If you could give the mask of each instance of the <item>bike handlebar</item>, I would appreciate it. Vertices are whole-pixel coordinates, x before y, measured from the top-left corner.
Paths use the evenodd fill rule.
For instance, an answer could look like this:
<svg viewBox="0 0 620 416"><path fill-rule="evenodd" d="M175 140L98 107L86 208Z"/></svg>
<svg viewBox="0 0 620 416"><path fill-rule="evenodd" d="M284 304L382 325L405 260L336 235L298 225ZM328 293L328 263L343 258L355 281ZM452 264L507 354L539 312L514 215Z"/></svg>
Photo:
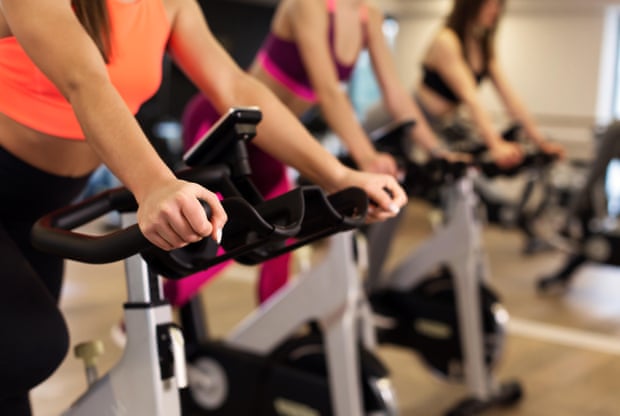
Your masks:
<svg viewBox="0 0 620 416"><path fill-rule="evenodd" d="M348 188L328 197L316 186L299 187L271 200L263 200L247 176L250 172L244 145L255 135L255 126L260 120L260 111L255 108L233 108L217 124L185 157L188 166L209 164L209 166L196 166L176 173L180 179L198 183L223 196L222 205L229 219L223 229L221 245L223 249L218 251L216 242L209 238L172 251L161 250L149 242L135 225L103 235L88 235L73 230L113 211L132 212L137 210L137 202L126 188L118 188L103 192L85 201L60 209L41 218L33 227L31 240L34 246L42 250L68 259L95 264L114 262L139 253L155 271L169 278L179 278L232 258L248 264L255 264L320 238L364 224L368 206L368 197L360 188ZM213 165L216 160L221 164Z"/></svg>

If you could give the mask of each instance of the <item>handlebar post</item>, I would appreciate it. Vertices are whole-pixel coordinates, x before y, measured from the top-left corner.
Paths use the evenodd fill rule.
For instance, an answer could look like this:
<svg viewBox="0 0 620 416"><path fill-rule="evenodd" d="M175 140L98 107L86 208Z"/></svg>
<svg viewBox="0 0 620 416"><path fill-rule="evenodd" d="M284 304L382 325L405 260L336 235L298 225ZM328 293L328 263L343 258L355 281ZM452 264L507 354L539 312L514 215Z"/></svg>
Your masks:
<svg viewBox="0 0 620 416"><path fill-rule="evenodd" d="M140 254L136 254L125 260L125 269L127 276L140 276L140 279L127 279L127 298L129 304L135 303L142 304L159 303L162 299L159 281L159 277L155 273L151 271L146 263ZM123 227L129 226L136 223L136 213L124 213L120 216Z"/></svg>

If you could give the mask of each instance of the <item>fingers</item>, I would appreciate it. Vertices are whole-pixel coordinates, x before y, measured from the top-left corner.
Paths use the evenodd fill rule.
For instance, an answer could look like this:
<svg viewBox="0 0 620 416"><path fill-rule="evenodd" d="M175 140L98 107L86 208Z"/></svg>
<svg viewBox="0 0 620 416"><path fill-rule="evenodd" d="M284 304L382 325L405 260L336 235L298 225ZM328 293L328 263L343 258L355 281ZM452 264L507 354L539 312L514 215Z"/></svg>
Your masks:
<svg viewBox="0 0 620 416"><path fill-rule="evenodd" d="M161 218L149 225L141 226L141 229L146 238L155 245L165 250L171 250L177 248L183 247L192 242L199 241L202 237L192 230L179 213L176 217L170 213L162 214Z"/></svg>
<svg viewBox="0 0 620 416"><path fill-rule="evenodd" d="M455 162L453 163L459 162L468 164L473 162L473 157L472 155L467 153L453 152L448 152L446 155L446 159L450 162Z"/></svg>
<svg viewBox="0 0 620 416"><path fill-rule="evenodd" d="M493 157L498 166L505 168L509 168L515 166L520 163L523 159L523 154L521 150L518 146L511 143L505 143L493 153Z"/></svg>
<svg viewBox="0 0 620 416"><path fill-rule="evenodd" d="M373 223L378 222L384 221L397 215L392 212L383 210L383 209L375 207L371 205L368 209L366 218L365 222L369 224Z"/></svg>
<svg viewBox="0 0 620 416"><path fill-rule="evenodd" d="M215 194L202 188L199 197L202 201L206 202L210 209L209 225L211 229L207 231L207 225L202 221L207 219L204 214L204 210L201 205L202 214L199 218L193 217L188 219L194 230L204 236L210 235L216 242L220 243L222 236L222 230L228 218L219 200Z"/></svg>
<svg viewBox="0 0 620 416"><path fill-rule="evenodd" d="M215 194L198 185L177 180L173 185L165 188L151 196L139 206L138 215L138 221L141 231L150 242L165 250L180 248L209 236L218 242L221 240L222 230L227 220L226 214ZM200 201L202 200L209 206L210 218L209 220Z"/></svg>
<svg viewBox="0 0 620 416"><path fill-rule="evenodd" d="M547 154L554 156L561 160L565 158L566 156L566 150L561 146L557 144L547 142L540 146L542 151Z"/></svg>
<svg viewBox="0 0 620 416"><path fill-rule="evenodd" d="M407 196L402 188L392 176L385 175L381 175L376 182L366 190L370 198L376 205L376 207L369 206L369 217L376 219L386 219L397 215L400 210L407 202Z"/></svg>
<svg viewBox="0 0 620 416"><path fill-rule="evenodd" d="M151 231L153 232L142 230L142 232L147 239L153 244L158 247L164 250L169 251L177 247L172 243L170 242L156 231Z"/></svg>

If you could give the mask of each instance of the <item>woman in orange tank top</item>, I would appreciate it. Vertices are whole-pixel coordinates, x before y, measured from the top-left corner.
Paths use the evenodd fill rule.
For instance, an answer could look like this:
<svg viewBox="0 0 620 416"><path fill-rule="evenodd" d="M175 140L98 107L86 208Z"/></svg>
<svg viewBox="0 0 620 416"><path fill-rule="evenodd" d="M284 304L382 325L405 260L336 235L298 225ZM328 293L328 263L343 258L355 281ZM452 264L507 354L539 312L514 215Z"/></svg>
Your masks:
<svg viewBox="0 0 620 416"><path fill-rule="evenodd" d="M221 113L233 105L258 105L265 114L254 143L330 191L358 185L379 205L371 213L371 221L392 217L407 200L402 190L391 176L360 173L346 168L318 145L295 118L267 90L238 68L210 33L196 0L0 0L0 187L0 322L12 342L0 342L0 415L29 416L28 390L51 375L66 355L68 340L67 328L57 305L62 275L62 260L35 251L29 243L29 228L40 215L69 203L81 190L91 172L103 162L134 195L138 203L138 224L147 239L167 251L207 237L218 240L227 218L215 194L196 184L178 180L156 153L133 117L139 106L157 90L161 79L161 61L167 51ZM197 199L205 200L212 208L213 216L208 221ZM395 195L391 199L383 189L387 188Z"/></svg>

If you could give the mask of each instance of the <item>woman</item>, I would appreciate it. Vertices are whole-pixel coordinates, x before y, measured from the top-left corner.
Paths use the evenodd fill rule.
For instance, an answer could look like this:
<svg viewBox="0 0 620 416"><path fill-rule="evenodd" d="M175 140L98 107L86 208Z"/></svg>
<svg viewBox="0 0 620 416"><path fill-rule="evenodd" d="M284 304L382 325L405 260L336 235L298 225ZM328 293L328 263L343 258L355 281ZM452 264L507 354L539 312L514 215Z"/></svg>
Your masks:
<svg viewBox="0 0 620 416"><path fill-rule="evenodd" d="M198 185L178 180L157 155L133 118L137 108L159 88L163 53L167 50L178 64L221 112L233 105L259 105L264 114L255 143L275 157L294 166L330 191L349 186L361 186L378 205L372 212L372 219L380 220L391 217L405 203L406 197L394 179L387 175L369 175L347 169L320 147L271 93L237 67L212 36L195 0L0 0L0 173L0 251L0 320L7 334L0 346L0 414L19 416L30 414L28 391L55 371L66 354L68 341L67 327L57 306L62 277L62 259L37 252L29 243L29 227L42 214L69 203L82 189L90 173L104 162L135 196L139 206L137 216L140 229L152 243L166 250L180 247L207 236L219 240L226 216L215 194ZM197 199L207 201L214 214L209 222ZM383 189L394 193L391 198Z"/></svg>
<svg viewBox="0 0 620 416"><path fill-rule="evenodd" d="M357 119L351 103L342 85L350 79L357 59L363 48L368 50L379 82L386 107L394 120L416 119L417 123L411 134L411 139L419 143L434 156L452 156L441 145L425 121L419 109L399 80L392 54L383 34L383 13L364 0L282 0L276 9L270 31L249 70L250 74L265 85L299 118L312 108L318 106L328 126L341 139L361 171L383 173L398 176L397 167L392 155L377 152ZM205 96L198 94L190 103L185 111L184 132L185 145L189 147L206 131L218 117L219 113ZM289 188L285 166L255 148L251 159L256 169L268 169L269 175L256 178L257 184L265 196L273 196ZM182 281L166 282L166 292L173 304L180 305L187 301L204 283L220 270L212 268ZM286 282L288 265L285 257L264 265L259 280L259 297L262 301Z"/></svg>
<svg viewBox="0 0 620 416"><path fill-rule="evenodd" d="M384 14L364 0L284 0L279 4L272 21L271 30L249 71L254 76L270 88L286 106L300 117L314 106L318 106L328 126L342 141L361 170L396 174L396 167L392 158L387 155L376 152L357 119L351 103L342 85L350 79L357 59L362 49L367 49L380 86L384 103L394 120L416 119L417 125L412 131L412 139L423 145L427 150L435 153L442 151L440 143L429 128L416 104L409 96L399 78L391 51L383 33Z"/></svg>
<svg viewBox="0 0 620 416"><path fill-rule="evenodd" d="M562 146L547 141L538 129L529 113L509 84L497 61L495 51L495 35L501 14L505 5L504 0L454 0L452 10L444 25L433 39L423 58L423 78L417 89L415 94L419 104L434 128L439 129L453 118L461 104L468 110L480 136L488 146L494 159L499 164L506 167L520 163L522 152L516 144L504 141L493 125L491 119L479 100L477 88L484 79L490 79L512 117L521 124L527 137L544 152L561 156L565 155Z"/></svg>

